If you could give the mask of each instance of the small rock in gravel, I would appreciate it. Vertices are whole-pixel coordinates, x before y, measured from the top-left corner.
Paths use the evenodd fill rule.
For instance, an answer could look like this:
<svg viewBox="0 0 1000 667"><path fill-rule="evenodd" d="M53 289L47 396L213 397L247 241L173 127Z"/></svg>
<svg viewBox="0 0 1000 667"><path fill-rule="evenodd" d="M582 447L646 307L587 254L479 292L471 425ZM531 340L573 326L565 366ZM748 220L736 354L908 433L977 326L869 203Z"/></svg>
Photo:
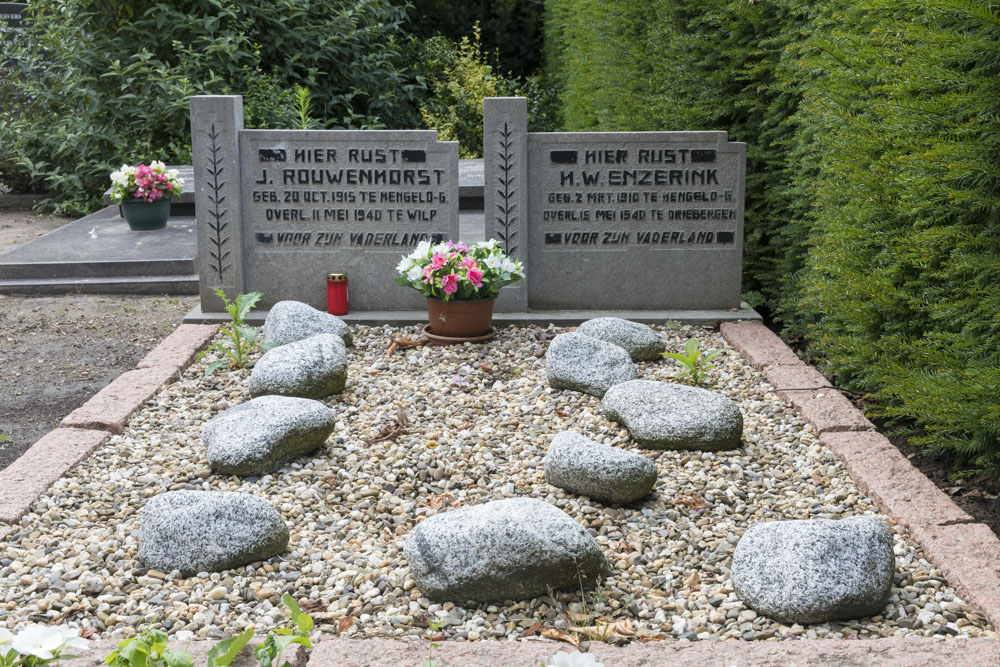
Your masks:
<svg viewBox="0 0 1000 667"><path fill-rule="evenodd" d="M404 542L404 551L418 588L430 599L463 602L468 600L487 601L508 599L523 600L543 594L551 587L556 590L591 585L606 572L607 562L599 546L583 527L558 508L538 499L514 498L444 512L424 520L415 527Z"/></svg>
<svg viewBox="0 0 1000 667"><path fill-rule="evenodd" d="M346 346L353 343L353 336L347 324L337 317L314 308L302 302L288 300L276 303L269 311L262 329L260 342L283 345L320 334L333 334L341 337Z"/></svg>
<svg viewBox="0 0 1000 667"><path fill-rule="evenodd" d="M608 419L622 423L628 430L632 438L641 445L653 449L691 449L715 451L737 449L740 445L743 428L743 418L739 406L730 399L720 394L696 387L650 380L634 380L615 385L605 395L602 402L602 412Z"/></svg>
<svg viewBox="0 0 1000 667"><path fill-rule="evenodd" d="M294 342L270 350L259 359L254 367L249 380L249 391L252 396L280 395L319 399L344 390L347 376L347 352L341 337L333 334L322 334Z"/></svg>
<svg viewBox="0 0 1000 667"><path fill-rule="evenodd" d="M790 520L759 524L748 529L734 551L731 572L733 589L743 602L765 616L786 623L818 623L841 619L854 619L879 614L888 602L891 591L894 561L892 536L881 522L871 517L853 517L841 520Z"/></svg>
<svg viewBox="0 0 1000 667"><path fill-rule="evenodd" d="M235 568L279 554L287 548L289 537L288 528L278 512L262 500L249 494L217 491L177 491L156 495L145 503L140 518L139 560L147 567L167 571L178 570L184 577L203 571L212 572Z"/></svg>
<svg viewBox="0 0 1000 667"><path fill-rule="evenodd" d="M579 391L600 397L613 386L636 378L636 371L628 352L616 345L580 333L570 332L557 335L552 341L545 356L547 378L551 387Z"/></svg>
<svg viewBox="0 0 1000 667"><path fill-rule="evenodd" d="M665 352L665 342L647 325L615 317L603 317L589 320L584 322L577 327L576 332L585 335L619 346L626 350L633 361L650 361L660 359L660 353Z"/></svg>
<svg viewBox="0 0 1000 667"><path fill-rule="evenodd" d="M335 414L321 402L309 399L280 396L262 396L227 410L206 423L202 431L202 439L206 449L206 456L213 470L219 474L251 475L272 471L281 464L296 457L310 452L320 447L333 430L336 423Z"/></svg>
<svg viewBox="0 0 1000 667"><path fill-rule="evenodd" d="M656 468L652 461L642 456L617 448L595 442L575 432L565 430L554 437L543 462L546 481L552 485L608 503L630 503L647 495L656 482Z"/></svg>

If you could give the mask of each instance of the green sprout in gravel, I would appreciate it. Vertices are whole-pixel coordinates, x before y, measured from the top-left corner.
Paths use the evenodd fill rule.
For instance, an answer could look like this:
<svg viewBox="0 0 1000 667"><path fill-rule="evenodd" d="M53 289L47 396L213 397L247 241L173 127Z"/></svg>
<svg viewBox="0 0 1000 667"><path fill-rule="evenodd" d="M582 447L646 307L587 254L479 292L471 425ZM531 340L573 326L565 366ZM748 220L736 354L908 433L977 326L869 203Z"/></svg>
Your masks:
<svg viewBox="0 0 1000 667"><path fill-rule="evenodd" d="M256 647L254 653L260 667L291 667L288 661L281 662L281 658L286 648L293 644L298 644L306 648L313 647L308 636L314 626L314 622L311 616L302 612L299 606L289 594L285 592L281 599L290 612L290 619L286 627L279 628L268 634L264 642Z"/></svg>
<svg viewBox="0 0 1000 667"><path fill-rule="evenodd" d="M699 344L697 338L690 338L685 345L683 353L675 353L663 352L662 356L674 359L684 367L684 375L693 385L700 385L707 377L707 371L715 368L707 363L720 354L720 350L711 350L703 354L699 348Z"/></svg>
<svg viewBox="0 0 1000 667"><path fill-rule="evenodd" d="M221 329L229 341L217 341L199 355L199 360L212 350L223 353L226 358L214 361L206 367L205 375L210 376L222 367L239 368L251 368L255 362L249 358L249 354L256 349L267 350L276 345L268 344L261 345L257 343L258 329L245 325L245 320L251 309L263 297L260 292L239 295L234 301L230 302L222 289L218 288L214 291L223 302L231 318L231 323Z"/></svg>

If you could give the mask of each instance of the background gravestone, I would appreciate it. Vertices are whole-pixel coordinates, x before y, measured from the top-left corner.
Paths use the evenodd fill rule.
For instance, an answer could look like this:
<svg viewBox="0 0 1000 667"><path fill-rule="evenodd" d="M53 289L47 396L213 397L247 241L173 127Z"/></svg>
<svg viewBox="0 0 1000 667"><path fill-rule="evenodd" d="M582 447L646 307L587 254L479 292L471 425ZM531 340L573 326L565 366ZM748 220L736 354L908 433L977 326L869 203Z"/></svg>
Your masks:
<svg viewBox="0 0 1000 667"><path fill-rule="evenodd" d="M742 265L745 144L728 142L726 132L624 132L620 133L529 133L529 229L528 240L529 306L534 309L605 309L610 310L727 309L740 307L740 282Z"/></svg>
<svg viewBox="0 0 1000 667"><path fill-rule="evenodd" d="M24 23L22 16L28 4L24 3L0 2L0 30L17 28L21 27Z"/></svg>

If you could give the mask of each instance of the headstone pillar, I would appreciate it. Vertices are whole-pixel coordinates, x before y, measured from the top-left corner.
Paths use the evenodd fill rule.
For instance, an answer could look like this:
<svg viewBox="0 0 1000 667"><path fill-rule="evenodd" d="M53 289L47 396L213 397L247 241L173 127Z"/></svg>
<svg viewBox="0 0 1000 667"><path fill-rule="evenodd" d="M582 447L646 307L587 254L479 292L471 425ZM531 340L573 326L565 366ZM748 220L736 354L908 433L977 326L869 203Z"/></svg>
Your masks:
<svg viewBox="0 0 1000 667"><path fill-rule="evenodd" d="M201 307L203 312L224 312L225 308L215 293L215 288L222 288L230 301L245 290L241 225L241 204L238 136L244 125L242 96L193 96L190 101L196 217L198 240L198 259Z"/></svg>
<svg viewBox="0 0 1000 667"><path fill-rule="evenodd" d="M528 193L527 170L528 161L527 138L527 99L520 97L485 98L484 106L484 205L487 238L496 238L502 242L506 253L524 264L527 279L502 289L494 308L499 312L526 312L528 308L528 283L531 279L531 269L528 265Z"/></svg>

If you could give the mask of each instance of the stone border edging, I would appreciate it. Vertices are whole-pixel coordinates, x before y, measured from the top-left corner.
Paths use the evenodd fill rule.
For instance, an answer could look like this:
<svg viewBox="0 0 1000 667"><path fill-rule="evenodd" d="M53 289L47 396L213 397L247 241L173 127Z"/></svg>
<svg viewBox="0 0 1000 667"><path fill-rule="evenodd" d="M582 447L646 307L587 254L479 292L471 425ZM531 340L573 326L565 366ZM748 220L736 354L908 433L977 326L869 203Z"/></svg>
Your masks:
<svg viewBox="0 0 1000 667"><path fill-rule="evenodd" d="M792 404L817 429L820 441L842 460L851 478L886 514L903 526L923 549L925 557L937 566L965 600L981 611L995 628L1000 626L1000 541L988 526L981 524L959 507L904 456L840 392L833 388L819 372L799 359L776 335L759 322L721 323L722 337L760 371L782 399Z"/></svg>
<svg viewBox="0 0 1000 667"><path fill-rule="evenodd" d="M58 427L38 440L9 466L0 472L0 539L5 539L16 530L14 524L29 512L31 504L52 485L95 451L115 433L120 433L129 417L165 384L175 379L192 363L197 352L207 344L219 329L218 325L198 325L182 324L142 359L135 370L125 372L65 418Z"/></svg>

